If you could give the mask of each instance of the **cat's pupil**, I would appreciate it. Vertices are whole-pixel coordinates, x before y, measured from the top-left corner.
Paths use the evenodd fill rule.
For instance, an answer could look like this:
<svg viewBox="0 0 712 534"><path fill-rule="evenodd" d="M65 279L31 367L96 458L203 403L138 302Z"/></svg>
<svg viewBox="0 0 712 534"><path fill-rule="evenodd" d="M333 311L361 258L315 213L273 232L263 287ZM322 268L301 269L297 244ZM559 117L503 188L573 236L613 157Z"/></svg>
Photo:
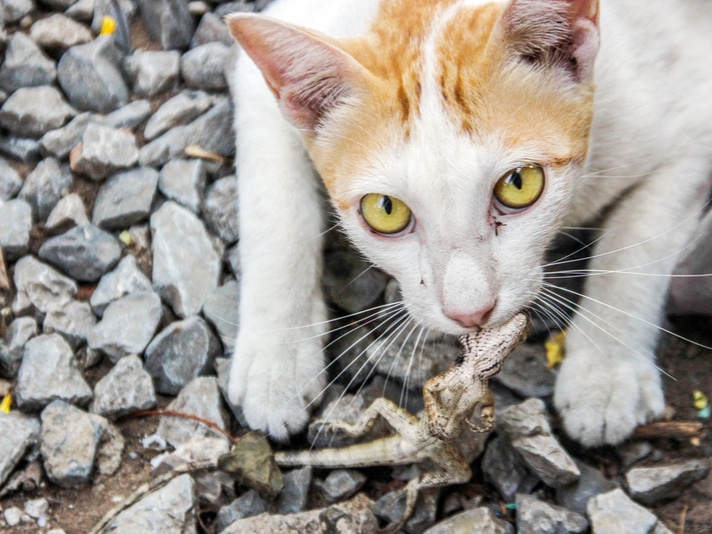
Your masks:
<svg viewBox="0 0 712 534"><path fill-rule="evenodd" d="M508 183L514 185L517 189L521 190L523 186L523 182L521 174L519 172L515 171L510 175L508 179Z"/></svg>
<svg viewBox="0 0 712 534"><path fill-rule="evenodd" d="M382 207L389 216L392 212L393 206L393 204L391 200L388 196L383 196L382 201Z"/></svg>

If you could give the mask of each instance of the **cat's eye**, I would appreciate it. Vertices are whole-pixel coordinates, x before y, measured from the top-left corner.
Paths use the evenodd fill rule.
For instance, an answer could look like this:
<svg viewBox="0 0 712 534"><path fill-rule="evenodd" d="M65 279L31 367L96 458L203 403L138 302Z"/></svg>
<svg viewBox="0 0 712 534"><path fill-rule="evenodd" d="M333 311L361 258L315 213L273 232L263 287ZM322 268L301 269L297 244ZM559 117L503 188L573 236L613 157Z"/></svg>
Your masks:
<svg viewBox="0 0 712 534"><path fill-rule="evenodd" d="M405 230L411 224L412 214L410 208L402 201L397 198L386 195L374 193L370 193L361 198L360 205L360 211L361 215L370 228L379 234L390 235L397 234Z"/></svg>
<svg viewBox="0 0 712 534"><path fill-rule="evenodd" d="M510 171L500 178L495 185L494 190L495 199L505 207L516 210L523 209L533 204L540 197L543 190L545 181L543 169L539 166L522 166Z"/></svg>

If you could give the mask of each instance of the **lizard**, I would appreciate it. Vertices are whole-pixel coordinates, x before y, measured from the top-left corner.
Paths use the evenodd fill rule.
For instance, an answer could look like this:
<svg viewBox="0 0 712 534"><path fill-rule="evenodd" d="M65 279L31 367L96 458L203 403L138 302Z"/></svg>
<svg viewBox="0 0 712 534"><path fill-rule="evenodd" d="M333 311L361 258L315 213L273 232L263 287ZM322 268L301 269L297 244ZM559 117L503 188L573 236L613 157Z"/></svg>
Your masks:
<svg viewBox="0 0 712 534"><path fill-rule="evenodd" d="M406 500L404 513L398 521L388 526L385 530L398 530L413 512L419 491L424 488L437 487L468 482L472 474L468 464L452 442L468 427L475 432L486 432L492 429L494 422L494 399L488 387L489 379L498 372L509 353L526 338L529 327L529 317L521 312L502 325L459 337L464 350L448 370L428 380L422 389L426 413L420 419L386 398L377 398L353 424L342 421L316 420L327 431L339 431L353 437L361 437L374 426L379 417L383 418L396 433L370 442L339 448L298 451L276 451L275 458L277 464L284 467L308 465L325 468L348 468L387 465L391 466L418 463L429 460L435 464L436 469L424 473L408 482L404 489Z"/></svg>

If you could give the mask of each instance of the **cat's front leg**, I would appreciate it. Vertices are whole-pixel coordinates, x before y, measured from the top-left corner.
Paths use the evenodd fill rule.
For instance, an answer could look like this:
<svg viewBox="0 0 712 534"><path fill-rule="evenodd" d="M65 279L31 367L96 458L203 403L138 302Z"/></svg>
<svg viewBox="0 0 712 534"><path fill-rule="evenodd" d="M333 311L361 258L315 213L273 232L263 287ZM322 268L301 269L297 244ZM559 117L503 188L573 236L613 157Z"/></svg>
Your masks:
<svg viewBox="0 0 712 534"><path fill-rule="evenodd" d="M246 420L252 428L263 430L275 439L284 440L291 434L301 430L308 420L310 404L317 400L325 385L322 348L327 316L321 293L322 235L323 230L320 192L317 179L298 137L270 107L266 111L252 101L237 114L240 231L241 293L239 313L240 321L229 381L229 397L232 402L242 407Z"/></svg>
<svg viewBox="0 0 712 534"><path fill-rule="evenodd" d="M575 439L588 446L619 443L630 436L636 427L661 416L665 408L660 376L653 359L669 280L678 255L682 251L697 223L699 211L706 196L706 179L699 175L702 166L682 167L669 168L646 178L613 209L605 224L589 265L590 271L577 313L569 330L566 355L557 380L554 402L561 415L566 432ZM571 304L552 296L551 304L567 307Z"/></svg>

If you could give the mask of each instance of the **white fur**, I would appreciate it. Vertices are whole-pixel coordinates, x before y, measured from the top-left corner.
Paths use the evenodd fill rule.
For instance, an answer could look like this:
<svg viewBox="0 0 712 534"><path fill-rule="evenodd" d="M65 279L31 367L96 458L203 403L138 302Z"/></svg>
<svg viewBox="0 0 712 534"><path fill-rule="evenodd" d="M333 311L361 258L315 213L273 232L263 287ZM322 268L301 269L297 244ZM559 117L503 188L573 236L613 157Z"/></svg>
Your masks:
<svg viewBox="0 0 712 534"><path fill-rule="evenodd" d="M395 144L374 155L349 193L353 206L340 215L351 239L372 260L398 278L408 310L422 324L454 335L464 332L444 311L475 309L496 298L491 323L501 322L531 302L540 289L543 252L564 218L567 225L582 225L624 193L606 220L590 269L605 271L630 270L667 276L697 223L696 216L707 196L712 158L712 64L707 60L712 44L708 29L712 16L711 4L689 0L604 0L601 7L601 49L595 63L596 107L589 157L585 169L570 167L556 174L549 168L545 192L534 207L521 214L509 216L496 239L489 223L491 191L496 180L511 168L535 156L527 146L506 152L496 131L474 142L450 123L433 98L422 100L422 120L415 125L408 143ZM239 332L230 381L230 400L242 405L248 422L282 440L305 424L308 404L317 398L324 384L320 339L326 315L320 291L320 235L323 229L318 182L295 130L283 120L256 67L244 56L238 62L236 89L241 231L240 251L243 273ZM555 402L570 435L588 445L620 442L635 426L661 414L664 407L659 375L652 363L667 282L666 276L607 275L591 277L567 341L568 354L557 382ZM275 2L267 14L338 36L354 36L366 31L378 5L378 0L283 0ZM361 195L374 192L396 196L408 204L417 218L413 233L397 239L378 237L365 230L356 210ZM435 66L425 63L424 96Z"/></svg>

